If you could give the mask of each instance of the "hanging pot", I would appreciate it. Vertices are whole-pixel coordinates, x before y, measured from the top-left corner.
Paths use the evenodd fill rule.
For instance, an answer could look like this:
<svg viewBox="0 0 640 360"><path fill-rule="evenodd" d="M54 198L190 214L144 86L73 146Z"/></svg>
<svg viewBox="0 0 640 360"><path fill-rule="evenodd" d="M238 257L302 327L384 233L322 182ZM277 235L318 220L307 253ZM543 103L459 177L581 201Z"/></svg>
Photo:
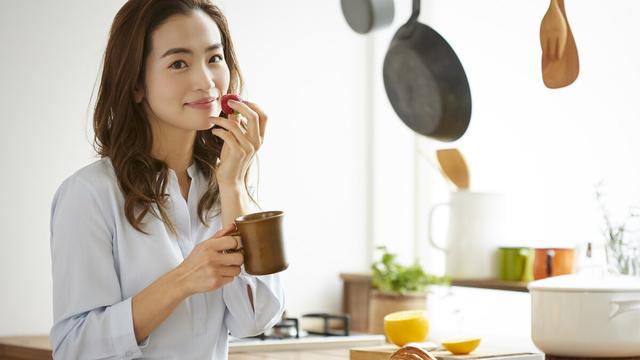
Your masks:
<svg viewBox="0 0 640 360"><path fill-rule="evenodd" d="M365 34L373 30L387 26L392 23L394 16L394 4L393 0L341 0L341 6L344 17L351 28L358 33Z"/></svg>
<svg viewBox="0 0 640 360"><path fill-rule="evenodd" d="M411 17L396 33L385 56L383 73L385 89L393 108L402 121L415 132L442 141L453 141L461 137L468 128L471 114L471 96L466 74L456 54L446 40L430 27L419 22L418 17L420 13L420 0L413 0L413 9Z"/></svg>

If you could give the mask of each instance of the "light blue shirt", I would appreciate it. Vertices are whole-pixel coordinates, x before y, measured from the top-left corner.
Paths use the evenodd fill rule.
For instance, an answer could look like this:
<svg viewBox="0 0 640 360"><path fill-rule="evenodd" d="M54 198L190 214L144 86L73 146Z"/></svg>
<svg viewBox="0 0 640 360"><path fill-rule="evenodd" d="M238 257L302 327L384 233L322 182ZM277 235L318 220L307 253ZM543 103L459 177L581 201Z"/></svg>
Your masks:
<svg viewBox="0 0 640 360"><path fill-rule="evenodd" d="M136 341L133 328L131 298L164 274L178 266L188 255L197 243L209 238L221 227L221 218L214 209L210 214L205 227L199 219L197 209L199 199L206 189L207 180L195 163L187 170L192 179L187 202L181 194L175 173L169 169L167 192L169 196L168 213L176 226L177 234L172 234L159 219L148 213L143 221L146 235L134 229L125 218L123 195L119 188L113 167L109 158L103 158L81 169L63 182L54 197L51 214L51 238L54 324L50 334L55 359L227 359L229 331L236 338L256 335L271 327L281 318L284 308L284 295L279 275L251 276L244 272L224 287L211 292L195 294L184 301L139 345ZM254 300L255 312L252 308L247 291L247 285L251 287Z"/></svg>

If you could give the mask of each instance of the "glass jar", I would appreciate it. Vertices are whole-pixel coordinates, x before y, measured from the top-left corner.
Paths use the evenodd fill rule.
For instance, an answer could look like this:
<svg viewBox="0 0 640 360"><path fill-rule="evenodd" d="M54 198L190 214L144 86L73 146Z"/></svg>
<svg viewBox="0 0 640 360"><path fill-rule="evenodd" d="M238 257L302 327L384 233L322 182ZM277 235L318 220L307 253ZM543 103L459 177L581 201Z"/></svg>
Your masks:
<svg viewBox="0 0 640 360"><path fill-rule="evenodd" d="M608 234L608 240L605 248L608 266L611 272L623 275L627 275L640 276L640 238L636 237L629 240L622 229L617 231L613 231Z"/></svg>

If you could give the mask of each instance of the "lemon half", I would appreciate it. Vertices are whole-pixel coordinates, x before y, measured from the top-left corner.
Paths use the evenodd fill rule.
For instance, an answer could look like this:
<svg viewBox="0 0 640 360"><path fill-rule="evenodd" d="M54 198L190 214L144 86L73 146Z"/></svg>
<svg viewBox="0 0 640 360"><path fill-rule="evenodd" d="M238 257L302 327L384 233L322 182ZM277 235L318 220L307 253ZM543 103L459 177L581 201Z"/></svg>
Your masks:
<svg viewBox="0 0 640 360"><path fill-rule="evenodd" d="M480 343L481 339L479 338L470 338L468 339L463 339L443 341L442 344L443 347L452 353L458 355L463 355L468 354L477 348Z"/></svg>
<svg viewBox="0 0 640 360"><path fill-rule="evenodd" d="M427 337L429 329L429 323L426 315L426 311L420 310L410 310L408 311L401 311L388 314L384 318L384 329L387 339L392 343L399 346L403 346L412 342L424 342Z"/></svg>

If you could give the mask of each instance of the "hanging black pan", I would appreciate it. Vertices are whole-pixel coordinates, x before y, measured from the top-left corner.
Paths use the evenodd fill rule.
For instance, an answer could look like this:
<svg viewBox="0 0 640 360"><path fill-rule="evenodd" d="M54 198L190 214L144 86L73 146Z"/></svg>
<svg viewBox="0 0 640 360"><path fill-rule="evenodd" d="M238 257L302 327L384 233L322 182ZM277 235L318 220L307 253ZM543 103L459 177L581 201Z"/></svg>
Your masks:
<svg viewBox="0 0 640 360"><path fill-rule="evenodd" d="M413 0L413 9L411 17L396 33L385 56L383 74L386 93L396 113L409 128L422 135L443 141L454 141L464 134L469 125L471 113L471 97L468 81L464 70L457 56L449 44L434 30L418 21L420 10L420 0Z"/></svg>

